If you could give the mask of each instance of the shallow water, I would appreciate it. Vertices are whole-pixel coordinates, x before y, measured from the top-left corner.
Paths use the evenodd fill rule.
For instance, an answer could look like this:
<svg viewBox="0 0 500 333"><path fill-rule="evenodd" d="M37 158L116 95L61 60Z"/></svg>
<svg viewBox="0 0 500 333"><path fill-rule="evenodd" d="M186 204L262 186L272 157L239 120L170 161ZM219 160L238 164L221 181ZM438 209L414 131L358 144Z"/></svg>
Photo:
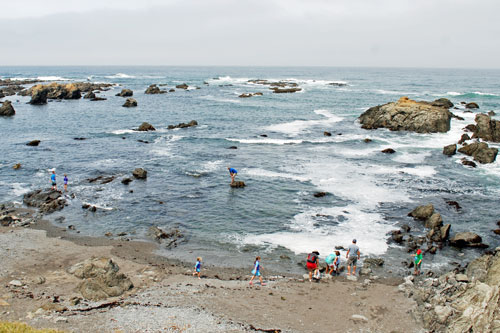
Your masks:
<svg viewBox="0 0 500 333"><path fill-rule="evenodd" d="M387 233L405 222L423 232L423 227L406 216L416 205L433 203L453 232L471 230L480 234L486 243L496 247L499 238L491 232L497 222L500 172L499 162L472 169L460 165L460 154L448 158L442 154L442 146L458 141L466 124L473 123L474 114L453 109L464 121L452 120L452 129L447 134L418 134L383 130L369 131L360 128L357 118L368 107L396 100L403 95L420 101L447 97L458 106L461 101L478 102L481 112L493 110L500 114L500 70L377 69L323 68L125 67L0 67L0 77L43 77L54 80L69 79L117 83L116 87L99 95L107 97L107 101L92 102L88 100L51 102L44 106L30 106L26 97L10 96L16 111L16 117L0 120L0 201L22 201L22 195L31 189L49 186L49 170L55 167L61 184L64 172L68 174L71 190L76 196L64 210L51 216L66 215L64 226L72 224L84 234L101 235L108 231L130 233L132 237L145 238L148 226L179 227L187 235L188 241L175 249L161 251L167 255L190 260L201 254L207 264L250 265L256 253L277 270L296 272L305 253L318 249L324 257L337 245L347 246L355 237L364 255L386 256L390 270L400 271L399 261L409 259L400 249L387 244ZM246 82L256 78L273 80L288 79L297 82L303 91L293 94L272 94L267 87ZM461 258L455 249L447 249L434 256L425 256L426 263L441 268L451 261L466 261L476 255L476 250L465 251ZM161 95L144 95L144 91L150 83L166 84L168 89L185 81L191 88ZM119 182L138 166L148 170L148 181L135 180L127 187ZM123 88L133 89L138 108L121 108L125 98L113 96ZM230 189L228 165L239 170L237 178L248 183L245 189ZM85 179L99 175L116 175L118 179L106 185L90 184ZM194 120L200 124L195 128L167 130L167 125ZM158 131L148 133L132 131L144 121L152 123ZM445 200L456 200L464 207L459 213L446 205ZM82 202L101 207L95 214L81 209ZM260 92L265 95L241 99L238 94ZM39 147L29 147L24 144L34 138L42 141ZM379 152L389 146L398 152L389 156ZM328 191L327 197L313 198L316 191ZM329 82L346 82L346 87L331 86ZM24 166L14 171L12 165L19 162ZM332 137L325 137L322 131L331 131ZM86 137L85 141L75 141L73 137ZM371 143L362 142L366 138L373 139ZM284 254L292 259L279 259Z"/></svg>

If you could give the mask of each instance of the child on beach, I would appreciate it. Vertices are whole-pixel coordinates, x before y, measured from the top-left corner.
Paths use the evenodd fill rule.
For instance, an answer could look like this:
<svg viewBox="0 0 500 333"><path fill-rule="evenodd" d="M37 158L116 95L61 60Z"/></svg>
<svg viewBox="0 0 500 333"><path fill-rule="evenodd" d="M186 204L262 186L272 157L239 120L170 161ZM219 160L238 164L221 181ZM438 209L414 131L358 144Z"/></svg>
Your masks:
<svg viewBox="0 0 500 333"><path fill-rule="evenodd" d="M64 191L67 192L67 188L68 182L67 174L64 174L64 180L63 178L64 182Z"/></svg>
<svg viewBox="0 0 500 333"><path fill-rule="evenodd" d="M419 248L416 253L411 256L415 257L414 262L414 275L416 276L420 275L420 270L422 262L423 256L422 257L422 252Z"/></svg>
<svg viewBox="0 0 500 333"><path fill-rule="evenodd" d="M265 284L263 281L260 271L260 260L261 260L260 256L257 256L254 263L254 268L252 271L252 275L253 275L249 283L251 285L253 285L253 280L256 276L259 278L261 286L265 286Z"/></svg>
<svg viewBox="0 0 500 333"><path fill-rule="evenodd" d="M200 280L201 278L201 265L202 259L201 257L197 257L197 260L195 266L195 271L193 272L193 276L197 275Z"/></svg>
<svg viewBox="0 0 500 333"><path fill-rule="evenodd" d="M51 182L52 186L51 188L52 190L56 190L57 191L56 177L55 170L53 170L51 176Z"/></svg>

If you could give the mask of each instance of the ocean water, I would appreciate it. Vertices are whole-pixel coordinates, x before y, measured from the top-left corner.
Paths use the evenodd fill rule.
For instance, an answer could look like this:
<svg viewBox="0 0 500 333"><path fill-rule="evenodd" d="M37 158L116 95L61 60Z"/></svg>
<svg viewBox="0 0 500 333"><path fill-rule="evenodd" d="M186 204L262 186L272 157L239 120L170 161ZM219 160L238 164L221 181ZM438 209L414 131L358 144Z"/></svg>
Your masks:
<svg viewBox="0 0 500 333"><path fill-rule="evenodd" d="M460 164L460 153L450 158L442 154L442 147L458 141L466 125L474 122L475 113L493 110L500 115L500 70L347 68L159 67L0 67L0 78L39 78L56 81L70 80L115 83L111 90L101 93L108 101L67 100L40 106L28 105L28 97L10 96L17 113L13 118L0 118L0 201L22 201L22 195L32 189L50 186L49 170L56 169L59 185L67 172L74 197L63 211L50 215L51 219L64 215L63 227L72 224L85 235L126 232L134 239L148 239L147 230L153 224L165 229L177 227L186 235L186 241L174 249L160 249L161 254L190 261L202 255L208 265L249 266L256 255L261 255L268 267L286 272L301 272L300 263L308 252L318 249L324 258L337 245L347 246L355 237L364 256L386 257L386 267L396 273L403 271L400 262L410 258L403 248L387 244L388 233L404 224L410 224L417 235L425 232L422 225L406 216L417 205L433 203L454 232L471 230L481 235L484 241L494 247L498 245L498 237L491 232L499 219L500 161L472 169ZM361 129L357 117L369 107L397 100L402 96L428 101L446 96L459 108L452 111L466 120L452 119L452 128L447 134L421 134ZM435 255L425 255L427 268L444 268L453 261L465 262L477 255L478 251L446 248ZM248 79L293 80L304 90L293 94L274 94L265 86L249 83ZM152 83L163 84L168 89L186 82L191 89L159 95L145 95L144 91ZM139 166L149 171L147 181L135 180L127 187L119 182ZM123 108L124 98L113 96L123 88L131 88L139 104L137 108ZM248 185L243 189L230 189L228 165L239 170L237 178ZM86 179L100 175L117 176L109 185L91 184ZM200 126L169 131L166 126L196 119ZM132 131L145 121L150 122L158 131L145 133ZM477 102L481 108L473 113L465 112L460 101ZM446 204L446 200L457 200L463 208L458 212ZM94 213L81 209L83 202L100 208ZM263 96L241 99L238 94L262 92ZM39 147L27 147L26 143L34 138L42 141ZM379 151L391 147L397 151L388 156ZM323 199L312 196L317 191L329 192ZM23 163L20 170L12 170L14 163ZM343 82L346 86L332 86L330 82ZM86 137L85 141L75 141L74 137ZM332 137L323 136L324 131L332 132ZM365 137L374 140L365 144Z"/></svg>

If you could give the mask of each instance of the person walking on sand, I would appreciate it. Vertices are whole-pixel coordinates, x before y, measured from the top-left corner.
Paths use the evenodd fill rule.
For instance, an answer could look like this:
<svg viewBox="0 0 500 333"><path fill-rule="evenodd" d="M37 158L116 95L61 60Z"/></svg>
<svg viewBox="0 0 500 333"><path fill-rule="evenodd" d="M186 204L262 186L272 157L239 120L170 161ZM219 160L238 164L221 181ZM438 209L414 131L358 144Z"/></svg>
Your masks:
<svg viewBox="0 0 500 333"><path fill-rule="evenodd" d="M235 178L237 174L238 173L236 169L229 167L228 168L230 174L231 180L231 186L234 183L235 179Z"/></svg>
<svg viewBox="0 0 500 333"><path fill-rule="evenodd" d="M261 286L265 286L266 285L263 281L260 271L261 266L260 265L260 260L261 260L260 256L257 256L254 262L254 268L252 271L252 275L253 275L249 283L251 285L253 285L253 281L256 276L259 278Z"/></svg>
<svg viewBox="0 0 500 333"><path fill-rule="evenodd" d="M319 255L320 255L318 251L313 251L312 253L308 254L306 266L309 272L309 281L312 282L313 272L315 276L316 276L318 269L318 259Z"/></svg>
<svg viewBox="0 0 500 333"><path fill-rule="evenodd" d="M352 267L352 275L356 275L356 266L357 262L360 258L360 254L359 247L355 244L357 243L356 239L352 239L352 244L349 245L348 250L346 255L347 261L347 275L351 275L351 265Z"/></svg>
<svg viewBox="0 0 500 333"><path fill-rule="evenodd" d="M197 275L199 280L200 278L201 280L201 265L202 259L201 257L197 257L197 260L195 266L195 271L193 272L193 276Z"/></svg>
<svg viewBox="0 0 500 333"><path fill-rule="evenodd" d="M419 248L416 253L416 254L411 255L416 258L414 258L414 275L416 276L420 275L420 271L423 258L422 252Z"/></svg>
<svg viewBox="0 0 500 333"><path fill-rule="evenodd" d="M56 176L55 170L53 170L51 176L51 182L52 186L51 189L57 191Z"/></svg>
<svg viewBox="0 0 500 333"><path fill-rule="evenodd" d="M63 178L64 184L64 191L67 192L67 188L68 182L67 174L64 174L64 180Z"/></svg>

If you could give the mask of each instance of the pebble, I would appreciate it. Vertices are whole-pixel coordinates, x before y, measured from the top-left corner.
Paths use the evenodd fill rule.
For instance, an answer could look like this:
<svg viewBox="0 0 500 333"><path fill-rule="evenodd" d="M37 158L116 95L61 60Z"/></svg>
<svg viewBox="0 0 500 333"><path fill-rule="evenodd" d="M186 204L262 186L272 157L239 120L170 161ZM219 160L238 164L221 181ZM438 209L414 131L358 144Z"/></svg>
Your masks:
<svg viewBox="0 0 500 333"><path fill-rule="evenodd" d="M55 317L53 320L54 323L67 323L68 321L68 319L64 317L58 316L60 317Z"/></svg>
<svg viewBox="0 0 500 333"><path fill-rule="evenodd" d="M368 318L362 315L358 315L356 314L351 316L351 320L355 322L368 322Z"/></svg>
<svg viewBox="0 0 500 333"><path fill-rule="evenodd" d="M22 287L24 285L21 281L17 280L13 280L8 283L11 285L17 287Z"/></svg>

